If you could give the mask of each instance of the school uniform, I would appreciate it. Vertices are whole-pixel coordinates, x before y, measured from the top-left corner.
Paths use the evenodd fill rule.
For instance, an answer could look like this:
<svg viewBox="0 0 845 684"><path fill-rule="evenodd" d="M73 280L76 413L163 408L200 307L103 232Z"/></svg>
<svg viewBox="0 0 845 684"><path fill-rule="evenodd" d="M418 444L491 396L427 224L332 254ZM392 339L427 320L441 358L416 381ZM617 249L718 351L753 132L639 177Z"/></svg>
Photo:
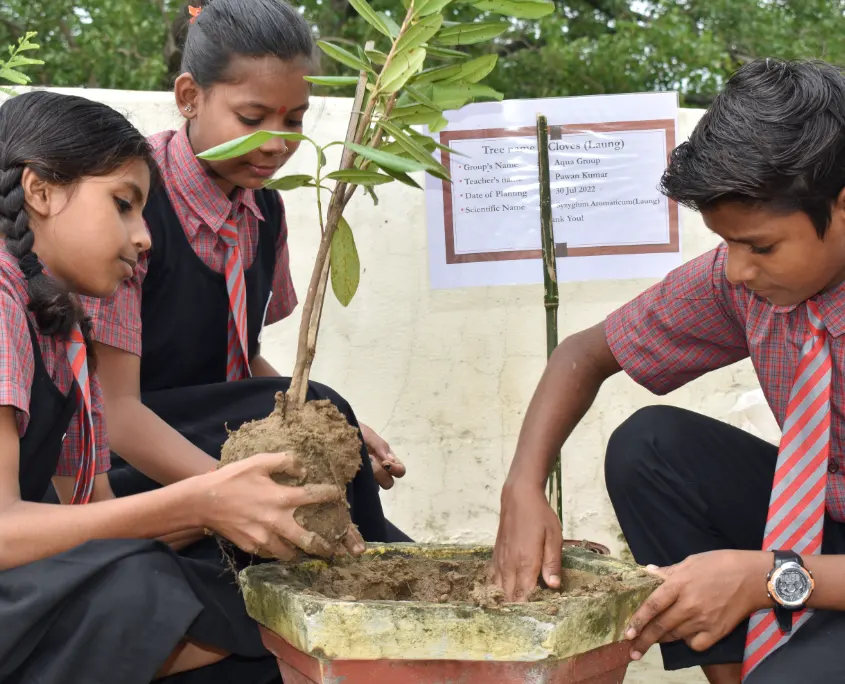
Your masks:
<svg viewBox="0 0 845 684"><path fill-rule="evenodd" d="M615 431L607 447L605 470L608 492L625 536L637 563L667 566L694 554L719 549L795 548L805 559L810 553L845 554L845 389L845 283L796 306L776 306L741 285L731 285L725 275L727 248L724 244L673 271L666 279L607 317L605 334L612 353L629 376L657 395L666 394L710 371L750 357L764 393L784 433L780 448L712 418L669 406L653 406L640 410ZM665 668L675 669L708 664L745 662L750 669L746 684L778 684L797 681L813 684L845 681L845 660L840 649L845 640L845 612L809 611L798 619L791 637L778 632L776 624L763 635L760 620L773 620L769 609L753 616L750 636L748 620L706 652L694 652L681 641L661 646ZM814 460L816 471L800 487L797 472Z"/></svg>
<svg viewBox="0 0 845 684"><path fill-rule="evenodd" d="M86 300L85 305L94 322L94 337L101 343L141 356L141 391L144 404L206 453L218 459L228 430L235 430L244 422L264 418L274 409L275 393L288 390L290 378L251 378L247 361L257 353L263 327L290 316L297 302L290 274L286 223L279 193L271 190L252 191L238 188L228 198L203 170L189 143L187 128L159 133L150 140L162 177L143 211L152 240L152 249L141 257L135 278L123 284L110 300ZM367 541L383 541L393 538L384 517L367 450L362 446L362 468L347 490L352 518ZM118 496L135 493L158 485L118 458L110 480ZM359 426L350 405L329 387L311 382L308 399L329 398L355 427Z"/></svg>
<svg viewBox="0 0 845 684"><path fill-rule="evenodd" d="M0 684L148 684L181 640L188 638L236 654L227 662L163 680L172 684L227 683L263 684L279 680L277 670L261 644L257 629L231 585L233 580L220 574L219 567L201 559L211 554L212 540L195 545L191 556L179 556L157 540L95 540L45 559L0 572ZM70 360L76 351L63 340L39 334L27 306L26 282L16 259L0 248L0 405L16 408L20 443L19 487L23 501L40 502L55 475L76 476L82 502L88 498L93 477L108 471L110 462L100 385L92 375L85 382L85 364L77 365L78 383ZM79 388L86 386L87 411Z"/></svg>

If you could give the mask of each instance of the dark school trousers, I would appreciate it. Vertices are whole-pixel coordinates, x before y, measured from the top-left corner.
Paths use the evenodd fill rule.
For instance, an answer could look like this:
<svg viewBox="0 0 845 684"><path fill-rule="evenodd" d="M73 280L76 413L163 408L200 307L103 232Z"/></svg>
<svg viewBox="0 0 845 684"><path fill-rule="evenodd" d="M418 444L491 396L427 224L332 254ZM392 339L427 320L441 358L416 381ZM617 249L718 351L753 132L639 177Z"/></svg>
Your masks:
<svg viewBox="0 0 845 684"><path fill-rule="evenodd" d="M651 406L636 412L614 432L607 446L605 474L608 493L628 544L638 564L665 566L677 563L694 554L719 549L757 550L761 548L777 457L777 447L737 428L693 412L669 406ZM764 660L748 677L745 684L830 684L845 681L845 612L819 611L783 646ZM695 652L682 641L661 645L664 667L669 670L712 664L742 663L748 620L707 651ZM823 550L827 554L845 554L845 526L826 517Z"/></svg>

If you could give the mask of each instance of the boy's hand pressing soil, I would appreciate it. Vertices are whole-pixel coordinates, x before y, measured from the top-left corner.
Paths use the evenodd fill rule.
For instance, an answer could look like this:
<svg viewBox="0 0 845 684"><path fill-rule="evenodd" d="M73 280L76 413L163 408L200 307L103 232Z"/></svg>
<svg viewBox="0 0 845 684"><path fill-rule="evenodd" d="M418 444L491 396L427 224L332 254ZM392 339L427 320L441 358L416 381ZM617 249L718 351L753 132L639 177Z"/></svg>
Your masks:
<svg viewBox="0 0 845 684"><path fill-rule="evenodd" d="M337 487L325 484L289 486L276 483L270 476L277 472L296 478L303 477L306 472L293 456L281 453L277 454L262 453L241 461L224 466L214 472L195 478L199 492L197 509L201 519L200 524L232 542L247 553L267 555L283 560L292 560L296 555L295 546L310 554L329 558L336 548L316 533L304 529L294 519L295 510L301 506L341 501L346 494ZM356 533L346 548L356 553L361 539Z"/></svg>
<svg viewBox="0 0 845 684"><path fill-rule="evenodd" d="M494 553L492 580L494 584L503 588L506 602L525 602L535 588L541 574L547 586L556 589L560 587L561 558L563 542L561 524L546 498L543 486L513 482L505 485L502 495L500 521Z"/></svg>

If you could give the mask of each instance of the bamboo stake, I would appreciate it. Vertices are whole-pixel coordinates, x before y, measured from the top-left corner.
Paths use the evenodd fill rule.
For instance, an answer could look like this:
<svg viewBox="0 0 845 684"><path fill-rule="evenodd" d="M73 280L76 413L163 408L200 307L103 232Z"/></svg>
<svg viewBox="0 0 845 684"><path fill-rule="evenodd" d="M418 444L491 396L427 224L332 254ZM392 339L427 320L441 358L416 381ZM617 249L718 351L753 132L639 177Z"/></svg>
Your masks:
<svg viewBox="0 0 845 684"><path fill-rule="evenodd" d="M558 319L559 297L556 262L556 253L552 213L548 148L548 124L545 115L537 114L537 134L540 206L544 285L544 302L546 313L546 336L547 360L558 345ZM562 523L562 473L561 454L559 453L549 478L548 495L550 503L556 510L558 516Z"/></svg>

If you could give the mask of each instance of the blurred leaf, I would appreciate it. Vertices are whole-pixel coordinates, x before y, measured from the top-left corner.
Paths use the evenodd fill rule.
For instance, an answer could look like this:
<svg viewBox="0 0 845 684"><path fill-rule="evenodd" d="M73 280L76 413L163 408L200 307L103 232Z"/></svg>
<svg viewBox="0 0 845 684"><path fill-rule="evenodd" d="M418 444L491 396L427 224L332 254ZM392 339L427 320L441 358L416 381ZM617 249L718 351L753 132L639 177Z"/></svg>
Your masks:
<svg viewBox="0 0 845 684"><path fill-rule="evenodd" d="M378 185L391 182L393 179L387 176L373 171L354 169L347 169L333 172L327 175L327 178L351 184L366 186Z"/></svg>
<svg viewBox="0 0 845 684"><path fill-rule="evenodd" d="M395 107L391 113L389 119L391 121L401 122L407 125L420 125L424 124L429 125L439 121L442 115L440 110L433 110L423 105L408 105L410 106Z"/></svg>
<svg viewBox="0 0 845 684"><path fill-rule="evenodd" d="M323 52L331 58L358 71L369 70L363 61L350 52L334 44L323 41L317 41L318 45Z"/></svg>
<svg viewBox="0 0 845 684"><path fill-rule="evenodd" d="M354 85L357 85L359 77L349 76L305 76L303 80L319 85L331 87Z"/></svg>
<svg viewBox="0 0 845 684"><path fill-rule="evenodd" d="M5 67L0 67L0 77L10 82L20 85L26 85L30 82L30 78L25 74L19 71Z"/></svg>
<svg viewBox="0 0 845 684"><path fill-rule="evenodd" d="M447 170L425 148L410 137L400 126L388 121L380 121L379 124L406 152L411 157L415 159L425 166L427 172L439 178L446 180L450 180Z"/></svg>
<svg viewBox="0 0 845 684"><path fill-rule="evenodd" d="M409 79L420 70L425 60L426 52L424 48L414 48L402 53L394 54L390 64L385 67L381 73L378 86L382 93L394 93L403 87Z"/></svg>
<svg viewBox="0 0 845 684"><path fill-rule="evenodd" d="M509 29L509 25L505 22L496 22L461 23L441 29L435 38L436 43L444 45L468 45L487 41L499 36Z"/></svg>
<svg viewBox="0 0 845 684"><path fill-rule="evenodd" d="M386 171L403 172L405 173L424 170L425 166L417 161L407 159L379 150L349 142L344 144L359 155L376 163Z"/></svg>
<svg viewBox="0 0 845 684"><path fill-rule="evenodd" d="M378 65L384 65L386 62L387 54L377 50L367 50L366 53L367 57L374 63Z"/></svg>
<svg viewBox="0 0 845 684"><path fill-rule="evenodd" d="M439 12L447 6L452 0L418 0L415 5L415 11L418 16L426 16Z"/></svg>
<svg viewBox="0 0 845 684"><path fill-rule="evenodd" d="M298 188L306 185L315 183L315 180L312 176L304 174L294 174L271 180L264 185L263 187L281 191L286 191Z"/></svg>
<svg viewBox="0 0 845 684"><path fill-rule="evenodd" d="M459 109L470 102L482 100L492 100L499 101L503 100L503 94L498 92L487 86L471 83L450 83L448 84L435 84L432 90L432 98L440 110Z"/></svg>
<svg viewBox="0 0 845 684"><path fill-rule="evenodd" d="M494 68L498 59L498 55L485 55L466 62L427 70L423 71L412 80L414 84L420 83L449 82L454 81L477 82L486 77Z"/></svg>
<svg viewBox="0 0 845 684"><path fill-rule="evenodd" d="M379 15L370 5L366 0L349 0L349 4L372 26L387 37L392 38L391 33L388 27Z"/></svg>
<svg viewBox="0 0 845 684"><path fill-rule="evenodd" d="M396 44L395 50L398 52L420 46L427 42L440 30L443 20L443 16L437 13L420 20L409 28Z"/></svg>
<svg viewBox="0 0 845 684"><path fill-rule="evenodd" d="M306 135L290 132L277 132L261 130L229 141L198 154L199 158L210 161L221 161L244 155L266 143L269 139L276 138L298 141L310 140Z"/></svg>
<svg viewBox="0 0 845 684"><path fill-rule="evenodd" d="M401 31L401 27L394 21L392 17L383 12L379 12L378 14L387 27L390 33L390 37L394 40L398 36Z"/></svg>
<svg viewBox="0 0 845 684"><path fill-rule="evenodd" d="M471 3L478 9L484 11L489 11L515 18L526 19L538 19L553 13L555 10L555 3L545 0L477 0Z"/></svg>
<svg viewBox="0 0 845 684"><path fill-rule="evenodd" d="M332 289L339 302L345 307L349 305L357 290L360 280L360 262L352 231L346 219L341 217L332 237L330 251L330 265Z"/></svg>

